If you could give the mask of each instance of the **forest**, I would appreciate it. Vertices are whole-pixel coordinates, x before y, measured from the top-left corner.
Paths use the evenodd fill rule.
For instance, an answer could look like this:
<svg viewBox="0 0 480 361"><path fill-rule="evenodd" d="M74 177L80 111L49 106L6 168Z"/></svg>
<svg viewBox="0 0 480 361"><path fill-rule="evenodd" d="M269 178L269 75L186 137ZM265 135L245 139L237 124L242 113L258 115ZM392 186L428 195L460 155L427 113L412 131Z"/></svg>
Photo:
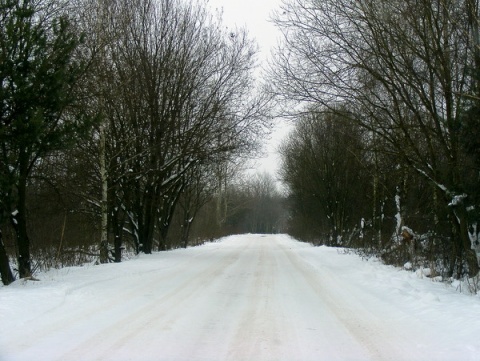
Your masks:
<svg viewBox="0 0 480 361"><path fill-rule="evenodd" d="M0 267L3 284L10 284L16 277L28 278L41 269L78 264L96 259L100 263L121 261L122 256L186 246L226 234L250 231L273 232L277 224L265 217L257 198L259 192L273 204L281 201L271 176L259 175L247 179L238 176L245 159L260 152L259 141L268 131L268 96L256 92L253 74L256 64L256 46L243 29L225 29L220 20L220 15L209 12L204 2L125 0L0 0L0 116L1 120L0 181L0 222L1 226ZM271 206L274 213L280 208Z"/></svg>
<svg viewBox="0 0 480 361"><path fill-rule="evenodd" d="M430 269L431 275L447 278L475 277L479 275L480 235L477 226L480 215L480 39L478 2L474 0L284 0L271 17L282 35L260 80L256 78L258 48L253 37L243 28L229 29L222 24L221 13L212 12L205 1L161 0L0 0L0 271L3 284L8 285L17 278L31 278L39 270L91 262L119 262L130 255L186 247L232 233L288 233L298 239L318 245L349 247L368 257L374 255L393 265ZM245 175L245 161L257 156L276 118L290 118L295 128L280 146L281 165L278 177L285 189L280 191L274 174Z"/></svg>
<svg viewBox="0 0 480 361"><path fill-rule="evenodd" d="M356 0L292 1L284 2L281 10L276 13L275 22L282 32L284 41L278 47L269 70L270 88L284 108L283 113L295 119L295 130L279 149L283 160L281 177L289 189L290 233L302 239L315 243L357 248L361 254L380 256L385 262L410 268L428 268L433 276L458 278L478 275L480 250L478 225L480 193L479 183L480 169L480 48L478 2L473 0Z"/></svg>

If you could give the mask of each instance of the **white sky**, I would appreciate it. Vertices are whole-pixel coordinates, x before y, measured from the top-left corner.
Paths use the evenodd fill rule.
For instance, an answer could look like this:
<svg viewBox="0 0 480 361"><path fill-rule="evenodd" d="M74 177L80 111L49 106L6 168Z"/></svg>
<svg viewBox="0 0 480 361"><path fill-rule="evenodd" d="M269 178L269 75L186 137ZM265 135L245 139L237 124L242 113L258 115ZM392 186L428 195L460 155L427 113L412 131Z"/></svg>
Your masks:
<svg viewBox="0 0 480 361"><path fill-rule="evenodd" d="M264 63L270 55L271 49L277 42L279 38L279 32L270 20L273 11L279 8L282 0L208 0L208 6L213 10L223 10L223 22L228 27L245 27L248 31L250 37L255 39L259 47L260 55L259 60ZM271 136L271 140L266 145L267 156L256 161L255 167L257 171L261 172L266 171L275 175L278 169L279 159L276 150L280 142L285 136L291 127L282 120L279 119L274 121L275 127Z"/></svg>
<svg viewBox="0 0 480 361"><path fill-rule="evenodd" d="M282 0L208 0L209 6L213 9L223 10L223 18L225 25L233 28L235 26L247 28L250 37L255 38L260 47L261 57L264 58L269 55L271 46L275 44L279 33L273 24L269 20L273 11L279 8Z"/></svg>

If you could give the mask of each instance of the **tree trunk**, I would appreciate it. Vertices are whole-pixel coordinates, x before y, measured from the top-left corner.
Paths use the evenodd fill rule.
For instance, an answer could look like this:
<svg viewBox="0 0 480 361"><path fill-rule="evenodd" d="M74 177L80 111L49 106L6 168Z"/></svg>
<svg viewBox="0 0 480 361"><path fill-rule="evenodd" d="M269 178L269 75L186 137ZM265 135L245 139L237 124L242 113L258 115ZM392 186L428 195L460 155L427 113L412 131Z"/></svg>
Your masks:
<svg viewBox="0 0 480 361"><path fill-rule="evenodd" d="M121 235L117 234L115 234L114 239L114 262L116 263L120 263L122 258L122 251L123 249L122 244L122 240Z"/></svg>
<svg viewBox="0 0 480 361"><path fill-rule="evenodd" d="M105 130L105 126L103 123L100 127L100 145L99 149L100 161L101 194L101 202L100 206L101 210L101 225L100 248L100 258L99 256L100 263L108 263L108 195L108 183L106 163L106 147Z"/></svg>
<svg viewBox="0 0 480 361"><path fill-rule="evenodd" d="M114 263L120 263L122 258L123 244L123 229L125 222L125 217L122 213L121 217L119 214L121 207L118 207L119 210L114 213L111 218L112 227L114 235Z"/></svg>
<svg viewBox="0 0 480 361"><path fill-rule="evenodd" d="M468 229L467 211L462 203L461 205L455 207L454 211L458 224L459 236L461 244L465 257L468 268L468 273L470 277L476 276L479 272L479 265L475 250L471 248L473 247L469 236Z"/></svg>
<svg viewBox="0 0 480 361"><path fill-rule="evenodd" d="M168 239L168 234L175 208L175 205L169 203L164 210L162 215L159 219L159 233L160 237L159 250L166 250L170 247Z"/></svg>
<svg viewBox="0 0 480 361"><path fill-rule="evenodd" d="M2 282L4 285L8 285L14 281L15 279L11 270L8 257L3 241L2 233L0 229L0 273Z"/></svg>
<svg viewBox="0 0 480 361"><path fill-rule="evenodd" d="M164 204L160 215L158 218L158 227L160 236L159 247L159 251L169 249L170 245L168 241L168 234L170 227L174 214L176 206L180 198L180 196L186 184L182 182L176 186L173 192L169 193L167 198L164 200Z"/></svg>
<svg viewBox="0 0 480 361"><path fill-rule="evenodd" d="M141 237L142 251L146 254L151 254L153 249L153 240L155 225L155 213L156 215L155 205L152 198L147 198L144 202L146 203L144 207L144 220L143 227L141 227Z"/></svg>
<svg viewBox="0 0 480 361"><path fill-rule="evenodd" d="M31 265L29 245L30 244L28 236L26 231L25 206L20 204L20 201L18 206L19 206L17 211L13 212L11 218L11 222L16 234L18 253L17 257L19 277L22 278L31 276Z"/></svg>
<svg viewBox="0 0 480 361"><path fill-rule="evenodd" d="M191 225L191 219L190 212L186 209L184 216L184 221L183 221L181 241L184 249L188 247L188 242Z"/></svg>
<svg viewBox="0 0 480 361"><path fill-rule="evenodd" d="M479 27L478 6L476 0L467 0L466 4L467 10L467 20L470 26L471 30L471 35L473 42L474 62L477 72L480 71L480 34ZM474 87L474 91L475 95L480 96L480 80L477 73L477 78Z"/></svg>
<svg viewBox="0 0 480 361"><path fill-rule="evenodd" d="M22 151L19 157L19 166L18 195L18 206L16 211L12 215L11 220L17 236L18 256L18 267L19 277L22 278L31 276L30 243L27 233L26 214L26 193L28 169L28 161L27 154Z"/></svg>

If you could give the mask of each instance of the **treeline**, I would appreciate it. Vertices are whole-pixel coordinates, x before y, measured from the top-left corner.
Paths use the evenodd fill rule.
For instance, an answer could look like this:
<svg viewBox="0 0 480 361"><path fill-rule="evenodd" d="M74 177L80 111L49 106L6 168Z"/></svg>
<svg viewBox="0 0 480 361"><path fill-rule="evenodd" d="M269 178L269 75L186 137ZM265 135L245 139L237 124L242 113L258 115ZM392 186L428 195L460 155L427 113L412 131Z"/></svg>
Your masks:
<svg viewBox="0 0 480 361"><path fill-rule="evenodd" d="M258 148L258 141L266 129L267 98L255 92L252 73L255 67L256 46L242 29L225 29L218 14L211 14L202 1L155 0L0 0L0 145L0 224L3 236L0 245L0 267L3 284L10 284L15 278L8 259L16 256L16 271L20 277L29 277L39 265L40 257L54 266L74 262L82 254L98 258L100 262L121 261L123 249L146 253L187 245L190 239L214 237L226 232L228 184L234 175L231 170L246 154L253 155ZM192 227L199 217L203 225L192 238Z"/></svg>
<svg viewBox="0 0 480 361"><path fill-rule="evenodd" d="M430 267L433 273L448 277L476 276L479 271L480 246L478 228L480 197L480 42L478 1L470 0L366 0L354 1L346 0L306 1L288 0L276 15L275 22L284 34L284 40L277 50L270 72L271 90L286 106L283 113L296 119L296 128L282 146L282 177L288 187L291 211L290 229L293 234L306 240L335 245L347 245L381 256L389 262L402 265L408 261L415 267Z"/></svg>

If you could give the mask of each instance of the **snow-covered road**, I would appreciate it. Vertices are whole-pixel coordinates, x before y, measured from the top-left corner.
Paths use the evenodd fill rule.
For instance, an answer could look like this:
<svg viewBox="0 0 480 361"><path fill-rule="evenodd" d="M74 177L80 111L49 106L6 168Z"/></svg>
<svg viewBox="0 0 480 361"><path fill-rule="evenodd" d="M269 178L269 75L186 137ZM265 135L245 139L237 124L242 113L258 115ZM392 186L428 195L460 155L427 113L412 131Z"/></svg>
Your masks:
<svg viewBox="0 0 480 361"><path fill-rule="evenodd" d="M476 360L480 360L480 297L460 294L452 288L373 261L362 261L357 255L343 254L334 248L316 247L294 241L286 235L245 235L230 237L199 247L147 255L123 263L56 270L40 275L41 282L18 281L10 286L0 288L0 360L117 360L259 360Z"/></svg>

